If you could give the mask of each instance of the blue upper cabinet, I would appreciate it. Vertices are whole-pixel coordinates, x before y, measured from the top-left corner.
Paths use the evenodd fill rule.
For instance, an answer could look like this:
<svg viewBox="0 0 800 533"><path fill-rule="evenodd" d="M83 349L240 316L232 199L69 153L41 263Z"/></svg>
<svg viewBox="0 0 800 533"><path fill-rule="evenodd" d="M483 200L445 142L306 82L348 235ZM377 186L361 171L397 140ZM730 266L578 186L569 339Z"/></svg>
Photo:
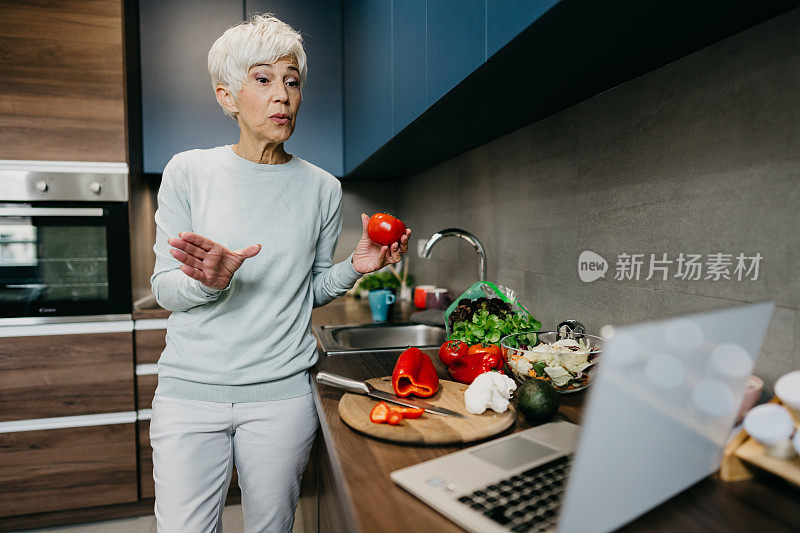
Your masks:
<svg viewBox="0 0 800 533"><path fill-rule="evenodd" d="M391 0L344 0L344 83L345 171L350 172L392 137L392 96L391 73L392 58L391 51L392 39Z"/></svg>
<svg viewBox="0 0 800 533"><path fill-rule="evenodd" d="M392 135L396 134L426 110L427 105L426 94L427 83L426 74L426 0L393 0L392 7L392 129Z"/></svg>
<svg viewBox="0 0 800 533"><path fill-rule="evenodd" d="M486 0L486 58L491 57L511 40L555 5L560 0Z"/></svg>
<svg viewBox="0 0 800 533"><path fill-rule="evenodd" d="M194 148L207 148L237 142L239 134L237 124L224 114L215 97L207 67L207 53L214 41L230 26L241 20L243 14L241 0L199 0L191 2L152 0L139 0L140 28L144 171L148 173L160 173L174 154Z"/></svg>
<svg viewBox="0 0 800 533"><path fill-rule="evenodd" d="M298 2L294 0L246 0L247 14L270 12L299 31L303 36L308 68L308 76L303 92L303 98L294 133L285 145L287 152L294 154L338 176L343 176L344 169L342 82L341 1L318 0Z"/></svg>
<svg viewBox="0 0 800 533"><path fill-rule="evenodd" d="M427 0L427 106L432 105L482 64L486 58L486 0Z"/></svg>

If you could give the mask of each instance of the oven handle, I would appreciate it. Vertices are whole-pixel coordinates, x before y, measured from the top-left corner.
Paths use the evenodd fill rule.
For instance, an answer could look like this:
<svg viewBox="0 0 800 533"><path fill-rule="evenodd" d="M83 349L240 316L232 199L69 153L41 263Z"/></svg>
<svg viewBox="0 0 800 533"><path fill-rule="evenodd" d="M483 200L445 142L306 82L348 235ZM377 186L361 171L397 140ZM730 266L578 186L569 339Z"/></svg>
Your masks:
<svg viewBox="0 0 800 533"><path fill-rule="evenodd" d="M68 216L91 217L102 217L104 212L104 208L72 208L28 207L0 207L0 217L7 216L12 217L26 217L35 216L39 217L48 216Z"/></svg>

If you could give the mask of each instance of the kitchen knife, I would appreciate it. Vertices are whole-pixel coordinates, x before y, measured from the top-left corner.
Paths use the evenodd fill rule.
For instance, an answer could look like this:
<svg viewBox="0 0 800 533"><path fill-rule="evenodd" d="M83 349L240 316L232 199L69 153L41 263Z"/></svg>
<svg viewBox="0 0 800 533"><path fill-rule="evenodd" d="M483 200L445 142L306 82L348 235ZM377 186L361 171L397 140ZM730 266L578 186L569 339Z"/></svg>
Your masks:
<svg viewBox="0 0 800 533"><path fill-rule="evenodd" d="M358 394L365 394L371 397L409 407L421 408L430 413L439 415L463 418L463 415L451 410L434 406L428 403L422 401L404 398L376 389L369 384L365 382L355 380L331 373L320 371L316 376L317 383L328 385Z"/></svg>

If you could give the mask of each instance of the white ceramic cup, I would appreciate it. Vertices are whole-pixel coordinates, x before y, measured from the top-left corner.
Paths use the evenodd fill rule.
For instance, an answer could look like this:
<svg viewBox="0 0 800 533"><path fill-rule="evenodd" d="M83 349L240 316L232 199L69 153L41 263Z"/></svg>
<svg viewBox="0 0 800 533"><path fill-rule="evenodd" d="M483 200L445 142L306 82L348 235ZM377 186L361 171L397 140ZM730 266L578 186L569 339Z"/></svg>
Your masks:
<svg viewBox="0 0 800 533"><path fill-rule="evenodd" d="M800 370L796 370L783 375L775 382L774 389L775 394L784 405L796 412L800 411Z"/></svg>
<svg viewBox="0 0 800 533"><path fill-rule="evenodd" d="M791 459L794 455L791 438L795 430L792 416L786 408L778 404L770 403L756 406L747 413L744 420L744 428L746 432L764 446L767 453L775 458L784 459Z"/></svg>

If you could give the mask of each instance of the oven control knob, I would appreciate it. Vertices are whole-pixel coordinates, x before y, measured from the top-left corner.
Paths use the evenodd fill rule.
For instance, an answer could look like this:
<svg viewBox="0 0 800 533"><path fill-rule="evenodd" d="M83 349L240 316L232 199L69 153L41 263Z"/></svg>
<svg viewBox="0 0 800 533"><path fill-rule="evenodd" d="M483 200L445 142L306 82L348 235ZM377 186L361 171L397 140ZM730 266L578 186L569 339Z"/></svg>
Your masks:
<svg viewBox="0 0 800 533"><path fill-rule="evenodd" d="M35 184L35 188L40 192L45 192L47 191L49 187L46 181L39 181Z"/></svg>
<svg viewBox="0 0 800 533"><path fill-rule="evenodd" d="M92 182L89 187L92 192L96 194L100 194L102 190L102 184L98 182Z"/></svg>

